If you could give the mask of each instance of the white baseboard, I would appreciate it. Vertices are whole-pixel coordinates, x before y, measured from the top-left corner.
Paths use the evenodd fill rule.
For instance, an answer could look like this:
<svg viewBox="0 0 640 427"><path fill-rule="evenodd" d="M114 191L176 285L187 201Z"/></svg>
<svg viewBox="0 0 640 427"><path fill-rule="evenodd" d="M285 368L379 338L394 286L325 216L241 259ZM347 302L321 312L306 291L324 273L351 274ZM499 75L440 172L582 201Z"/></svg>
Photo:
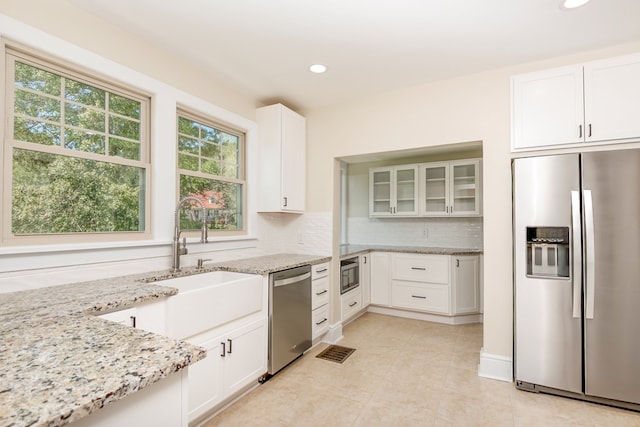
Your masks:
<svg viewBox="0 0 640 427"><path fill-rule="evenodd" d="M478 366L478 375L481 377L493 379L508 382L513 382L513 363L512 358L496 355L489 354L485 352L483 347L480 352L480 363Z"/></svg>
<svg viewBox="0 0 640 427"><path fill-rule="evenodd" d="M327 331L321 341L330 344L334 344L338 342L343 338L342 329L342 323L338 323L329 326L329 330Z"/></svg>
<svg viewBox="0 0 640 427"><path fill-rule="evenodd" d="M481 323L482 319L482 314L461 315L453 316L446 316L400 309L370 305L367 309L369 312L394 316L413 319L453 325L457 325L475 323Z"/></svg>

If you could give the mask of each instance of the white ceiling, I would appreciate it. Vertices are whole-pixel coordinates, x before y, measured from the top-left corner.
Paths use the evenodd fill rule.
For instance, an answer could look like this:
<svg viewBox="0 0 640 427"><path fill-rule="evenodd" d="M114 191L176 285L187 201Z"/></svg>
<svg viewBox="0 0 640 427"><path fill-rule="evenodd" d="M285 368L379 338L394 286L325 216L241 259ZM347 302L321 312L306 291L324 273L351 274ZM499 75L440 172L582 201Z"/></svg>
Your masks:
<svg viewBox="0 0 640 427"><path fill-rule="evenodd" d="M305 110L322 107L377 93L414 85L601 47L640 40L640 0L593 0L584 7L571 11L560 10L559 0L68 0L73 4L209 70L225 82L242 87L262 103L282 102L295 109ZM307 70L312 63L324 63L329 69L324 75L314 75Z"/></svg>

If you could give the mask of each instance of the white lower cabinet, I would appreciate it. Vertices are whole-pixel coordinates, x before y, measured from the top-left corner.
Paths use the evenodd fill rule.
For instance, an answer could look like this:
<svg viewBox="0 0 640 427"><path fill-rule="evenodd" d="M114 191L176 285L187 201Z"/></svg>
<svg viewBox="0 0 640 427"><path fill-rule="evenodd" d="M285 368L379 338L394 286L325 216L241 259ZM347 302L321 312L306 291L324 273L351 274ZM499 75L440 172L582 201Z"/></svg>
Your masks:
<svg viewBox="0 0 640 427"><path fill-rule="evenodd" d="M203 334L187 340L193 344L206 348L208 354L206 358L189 367L189 379L188 383L189 397L189 419L193 420L201 416L230 396L241 390L266 372L267 324L266 319L261 319L225 333L211 338L215 331Z"/></svg>
<svg viewBox="0 0 640 427"><path fill-rule="evenodd" d="M423 312L452 317L480 313L479 271L480 267L479 256L475 255L455 256L443 255L372 252L370 258L371 304L384 307Z"/></svg>
<svg viewBox="0 0 640 427"><path fill-rule="evenodd" d="M449 286L445 284L422 283L418 282L398 281L394 280L392 284L392 306L400 308L404 308L442 314L449 314Z"/></svg>
<svg viewBox="0 0 640 427"><path fill-rule="evenodd" d="M165 317L166 301L165 297L160 299L140 304L135 306L97 316L97 317L124 325L133 327L150 332L156 333L161 335L165 335L165 327L166 321Z"/></svg>
<svg viewBox="0 0 640 427"><path fill-rule="evenodd" d="M342 321L344 322L350 320L354 316L361 310L363 306L362 301L362 293L360 287L358 287L342 295L341 296L341 307Z"/></svg>
<svg viewBox="0 0 640 427"><path fill-rule="evenodd" d="M369 257L370 265L370 300L371 304L385 306L391 305L391 290L390 283L391 279L390 272L390 264L391 254L383 252L371 252Z"/></svg>
<svg viewBox="0 0 640 427"><path fill-rule="evenodd" d="M329 329L329 290L330 286L329 263L316 264L312 266L312 339L314 340L326 333Z"/></svg>
<svg viewBox="0 0 640 427"><path fill-rule="evenodd" d="M454 314L467 314L478 313L480 310L480 288L479 284L480 272L480 262L478 256L456 256L452 258L452 284L453 310Z"/></svg>

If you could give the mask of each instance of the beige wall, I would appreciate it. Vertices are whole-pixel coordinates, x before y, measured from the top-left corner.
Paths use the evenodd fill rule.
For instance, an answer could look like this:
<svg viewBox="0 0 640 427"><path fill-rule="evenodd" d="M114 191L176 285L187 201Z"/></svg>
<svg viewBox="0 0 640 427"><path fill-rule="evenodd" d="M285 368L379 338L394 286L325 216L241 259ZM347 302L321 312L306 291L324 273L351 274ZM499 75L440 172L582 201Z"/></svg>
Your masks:
<svg viewBox="0 0 640 427"><path fill-rule="evenodd" d="M249 119L255 120L255 108L260 105L239 87L234 87L222 83L205 70L181 63L180 59L99 19L88 14L63 0L1 0L0 5L0 13L4 14L76 45L84 48L196 96ZM47 52L47 46L34 46Z"/></svg>
<svg viewBox="0 0 640 427"><path fill-rule="evenodd" d="M338 106L307 112L308 126L308 210L323 212L333 208L339 186L331 187L335 175L333 158L338 157L481 140L483 144L484 220L484 351L489 354L512 358L512 276L510 138L510 75L599 58L640 51L640 42L604 50L548 60L521 66L496 70L463 78L422 85L358 100ZM334 226L334 254L338 249L338 222Z"/></svg>

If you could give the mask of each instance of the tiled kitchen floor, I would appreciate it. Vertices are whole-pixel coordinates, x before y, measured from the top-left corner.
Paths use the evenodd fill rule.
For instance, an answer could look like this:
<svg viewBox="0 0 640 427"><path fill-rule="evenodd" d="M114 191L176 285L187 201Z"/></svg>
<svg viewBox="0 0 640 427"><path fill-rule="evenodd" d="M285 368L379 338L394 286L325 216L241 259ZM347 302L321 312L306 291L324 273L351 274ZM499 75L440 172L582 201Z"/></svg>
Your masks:
<svg viewBox="0 0 640 427"><path fill-rule="evenodd" d="M512 383L481 378L476 375L482 336L482 325L450 326L369 313L343 328L344 339L338 345L356 348L355 352L342 364L319 359L314 356L328 345L321 344L207 423L205 427L222 426L446 426L581 426L640 426L639 413L554 396L517 391Z"/></svg>

